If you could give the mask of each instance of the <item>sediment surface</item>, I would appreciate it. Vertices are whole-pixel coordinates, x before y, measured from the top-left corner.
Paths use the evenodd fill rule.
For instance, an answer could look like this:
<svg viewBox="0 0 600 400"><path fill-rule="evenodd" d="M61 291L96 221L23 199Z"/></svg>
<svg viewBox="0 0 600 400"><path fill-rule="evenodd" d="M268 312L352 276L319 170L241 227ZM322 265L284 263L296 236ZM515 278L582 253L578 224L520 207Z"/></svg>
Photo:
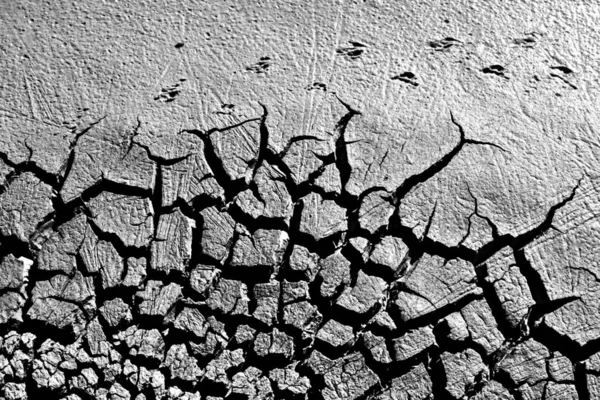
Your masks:
<svg viewBox="0 0 600 400"><path fill-rule="evenodd" d="M225 399L600 399L600 133L600 29L600 7L590 2L425 1L418 4L377 0L339 1L26 2L7 0L0 11L0 392L4 399L210 400Z"/></svg>

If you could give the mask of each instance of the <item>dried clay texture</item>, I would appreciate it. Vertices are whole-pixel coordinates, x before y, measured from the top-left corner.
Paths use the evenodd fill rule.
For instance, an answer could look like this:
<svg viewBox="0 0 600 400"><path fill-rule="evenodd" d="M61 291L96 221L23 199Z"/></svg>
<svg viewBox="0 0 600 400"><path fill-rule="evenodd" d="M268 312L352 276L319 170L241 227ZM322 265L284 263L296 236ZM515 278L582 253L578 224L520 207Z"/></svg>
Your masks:
<svg viewBox="0 0 600 400"><path fill-rule="evenodd" d="M234 1L122 2L5 0L0 14L0 399L129 400L264 400L600 399L600 99L600 6L592 2L502 1Z"/></svg>

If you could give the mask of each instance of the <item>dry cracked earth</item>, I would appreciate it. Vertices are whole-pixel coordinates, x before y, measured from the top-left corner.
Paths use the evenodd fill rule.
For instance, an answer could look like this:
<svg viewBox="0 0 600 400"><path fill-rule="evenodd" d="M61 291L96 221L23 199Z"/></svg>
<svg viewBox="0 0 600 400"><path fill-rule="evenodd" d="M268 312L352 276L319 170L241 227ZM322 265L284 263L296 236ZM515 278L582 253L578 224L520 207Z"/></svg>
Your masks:
<svg viewBox="0 0 600 400"><path fill-rule="evenodd" d="M125 400L176 399L345 399L600 399L600 106L599 6L589 2L426 1L419 4L363 0L359 1L172 2L168 3L66 1L4 2L0 14L0 395L3 399Z"/></svg>

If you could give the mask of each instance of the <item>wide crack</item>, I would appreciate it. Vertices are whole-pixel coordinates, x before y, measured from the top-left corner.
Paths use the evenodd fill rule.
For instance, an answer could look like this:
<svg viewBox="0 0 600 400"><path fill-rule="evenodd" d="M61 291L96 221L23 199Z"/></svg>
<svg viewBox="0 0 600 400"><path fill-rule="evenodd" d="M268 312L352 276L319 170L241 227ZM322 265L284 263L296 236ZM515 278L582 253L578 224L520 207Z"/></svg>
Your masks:
<svg viewBox="0 0 600 400"><path fill-rule="evenodd" d="M1 237L0 263L12 256L34 260L25 287L23 314L0 325L20 333L35 332L35 352L47 338L64 346L76 342L83 353L75 369L63 370L68 380L55 389L33 372L33 353L24 378L9 376L7 381L25 382L28 396L55 398L71 393L87 398L111 393L117 383L132 396L142 394L149 398L163 398L170 388L234 398L332 398L371 399L387 391L400 390L398 380L421 364L428 377L421 382L436 399L448 398L451 379L446 353L461 354L474 350L487 370L479 371L464 393L469 399L486 388L486 376L517 393L501 366L517 346L532 338L567 355L574 365L575 385L580 398L589 398L583 361L600 348L600 339L579 350L569 343L553 345L543 336L556 337L536 325L543 316L579 298L550 301L538 272L528 262L523 249L551 228L556 213L574 199L581 180L566 197L551 207L541 223L519 235L500 234L494 221L480 213L478 200L468 188L474 204L466 235L457 246L449 246L428 237L438 206L436 202L421 237L400 219L399 206L409 193L445 170L467 145L490 146L506 152L498 145L467 138L464 129L450 112L450 119L460 134L458 143L445 155L389 192L382 187L371 187L355 197L346 190L352 174L345 131L353 117L362 114L338 98L347 111L335 125L335 149L331 154L318 157L322 163L304 182L296 183L284 158L293 143L303 140L321 140L310 135L292 138L279 154L270 147L267 106L262 105L263 116L205 132L191 129L179 132L197 136L203 143L201 155L210 169L202 179L214 178L225 194L223 200L204 193L186 200L178 195L170 204L164 205L165 168L182 165L196 153L170 158L156 155L138 139L141 120L132 132L125 157L138 145L153 164L155 179L150 190L114 181L105 176L66 204L58 194L72 170L79 140L103 118L75 134L62 178L48 173L30 160L15 165L6 154L0 153L0 160L13 169L0 196L19 174L30 172L55 190L52 213L42 218L28 244L12 236ZM32 318L26 312L33 307L33 292L39 282L49 282L62 273L40 270L38 260L41 249L50 244L49 237L82 213L96 238L111 245L120 261L103 261L102 268L117 268L117 286L105 287L101 272L88 272L82 243L73 254L74 270L93 280L94 294L79 301L65 299L65 293L51 293L34 301L55 300L76 307L85 317L85 328L80 335ZM482 290L439 306L405 283L426 255L467 262L474 268L474 284ZM523 323L526 328L516 331L505 322L502 301L493 284L487 281L486 262L508 245L535 301ZM152 235L143 245L132 245L120 231L103 229L89 205L108 193L151 203ZM493 324L505 338L501 346L488 354L471 332L462 340L450 340L443 320L477 301L484 301L491 309ZM236 201L246 189L265 208L270 199L263 197L257 178L260 168L268 164L282 172L281 182L293 204L286 218L249 215ZM256 157L249 165L249 179L231 178L214 139L216 134L239 134L235 129L258 121ZM312 194L344 211L345 228L318 239L305 229L303 217L311 212L305 198ZM361 227L359 211L369 195L379 191L394 210L385 224L372 231ZM375 251L386 237L398 238L408 249L395 263L393 272L370 272ZM185 255L186 265L163 271L150 268L153 244L173 244L171 249ZM428 302L434 310L403 322L391 304L400 292ZM473 215L488 222L493 239L476 251L466 247L463 242L470 235ZM234 219L236 226L230 237L218 237L223 226L212 227L215 237L206 238L210 222L200 213L212 207ZM429 332L435 339L414 354L402 360L396 342L416 332ZM162 217L176 212L196 224L185 232L174 226L163 239L157 236ZM100 381L91 392L71 386L70 381L81 369L92 366ZM341 192L328 192L314 184L328 166L334 165L341 179ZM91 354L89 325L96 319L105 336L102 354ZM134 355L128 341L115 338L126 329L139 336L138 351L157 352L156 357ZM308 379L308 387L278 380L279 369ZM369 301L367 293L380 290L386 294L359 314L351 307ZM280 245L261 232L285 232L288 238L278 258L273 254ZM115 224L130 216L109 204L104 204ZM211 256L211 246L226 242L226 255L222 261ZM382 340L376 354L366 344L365 334ZM130 375L109 372L124 368L127 359L138 369ZM245 260L255 258L267 267L261 271L246 267ZM141 381L143 372L153 376L144 384L128 379L133 374ZM240 258L239 252L246 236L252 245ZM0 287L0 300L18 289ZM114 326L108 318L131 315ZM367 280L361 274L381 280L381 286ZM356 248L359 238L368 243L364 249ZM342 296L353 296L348 304L339 302ZM256 380L244 386L242 380L254 376ZM332 211L317 209L326 219ZM89 303L97 308L91 312L83 305ZM336 262L326 263L328 257L340 257ZM331 286L331 292L324 295L323 286ZM352 369L346 371L346 362L354 363ZM234 360L241 350L241 360Z"/></svg>

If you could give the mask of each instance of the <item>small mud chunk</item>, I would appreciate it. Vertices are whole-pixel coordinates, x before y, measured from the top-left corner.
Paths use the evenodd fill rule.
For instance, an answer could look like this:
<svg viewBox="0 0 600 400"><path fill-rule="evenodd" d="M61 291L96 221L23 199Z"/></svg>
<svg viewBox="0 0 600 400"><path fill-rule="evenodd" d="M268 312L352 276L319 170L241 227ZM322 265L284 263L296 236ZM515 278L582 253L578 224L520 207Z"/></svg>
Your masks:
<svg viewBox="0 0 600 400"><path fill-rule="evenodd" d="M257 170L254 180L257 190L255 191L248 189L239 194L235 201L245 214L249 214L253 219L266 218L271 218L283 220L287 226L289 223L293 209L292 199L285 185L285 174L278 168L268 163L264 162Z"/></svg>
<svg viewBox="0 0 600 400"><path fill-rule="evenodd" d="M515 385L521 385L525 383L532 385L548 378L548 371L546 367L546 362L550 355L547 348L532 338L519 344L509 352L505 358L498 363L498 368L508 374L508 376Z"/></svg>
<svg viewBox="0 0 600 400"><path fill-rule="evenodd" d="M339 171L335 164L327 164L324 168L322 173L316 178L313 185L320 189L324 192L328 194L335 194L339 195L342 190L342 185Z"/></svg>
<svg viewBox="0 0 600 400"><path fill-rule="evenodd" d="M271 383L268 377L264 375L262 371L255 367L249 367L233 376L232 391L231 398L247 399L274 399Z"/></svg>
<svg viewBox="0 0 600 400"><path fill-rule="evenodd" d="M296 184L300 184L308 181L315 176L324 165L325 161L335 151L335 144L331 135L321 131L313 132L309 132L320 136L308 136L302 139L292 141L288 146L282 159L289 169L291 177ZM325 124L331 121L323 121L324 117L319 115L318 124L313 130L317 130L319 128L323 129ZM335 165L331 165L335 168Z"/></svg>
<svg viewBox="0 0 600 400"><path fill-rule="evenodd" d="M333 319L326 322L319 330L316 337L318 340L333 348L338 349L349 345L354 339L354 335L352 327L343 324Z"/></svg>
<svg viewBox="0 0 600 400"><path fill-rule="evenodd" d="M71 154L70 169L66 170L67 175L60 190L60 197L66 204L74 201L95 185L100 184L106 181L138 190L151 191L155 180L156 166L144 148L136 144L134 140L139 126L123 126L122 122L116 117L107 117L99 120L83 133L73 143L74 147Z"/></svg>
<svg viewBox="0 0 600 400"><path fill-rule="evenodd" d="M235 230L236 222L228 213L218 210L215 206L204 209L200 213L202 218L201 252L215 260L221 262L228 256Z"/></svg>
<svg viewBox="0 0 600 400"><path fill-rule="evenodd" d="M255 285L253 289L253 298L257 301L257 306L253 313L253 317L267 325L270 326L277 322L277 316L279 308L280 286L279 282L271 282L267 283L260 283Z"/></svg>
<svg viewBox="0 0 600 400"><path fill-rule="evenodd" d="M202 198L208 198L214 200L218 200L224 198L224 189L217 182L213 172L206 159L204 154L205 148L204 142L199 140L194 143L194 152L189 154L182 160L173 164L161 165L160 169L160 173L162 184L161 205L164 207L172 206L179 198L187 203L192 203L195 199Z"/></svg>
<svg viewBox="0 0 600 400"><path fill-rule="evenodd" d="M154 270L168 273L173 270L183 272L187 269L188 263L191 257L192 247L192 231L195 227L195 221L183 215L178 208L173 212L168 214L164 214L159 217L157 230L151 246L151 250L150 267Z"/></svg>
<svg viewBox="0 0 600 400"><path fill-rule="evenodd" d="M381 303L385 296L385 292L387 285L383 279L365 274L363 271L359 271L356 283L353 287L345 289L338 299L336 305L354 316L362 316L373 310L376 305Z"/></svg>
<svg viewBox="0 0 600 400"><path fill-rule="evenodd" d="M569 359L559 352L554 352L551 359L548 362L548 371L551 379L557 382L573 382L575 378L573 365Z"/></svg>
<svg viewBox="0 0 600 400"><path fill-rule="evenodd" d="M254 344L253 349L256 355L263 358L269 359L273 362L291 361L295 350L295 345L292 337L276 328L274 328L270 334L263 333L259 333L256 338Z"/></svg>
<svg viewBox="0 0 600 400"><path fill-rule="evenodd" d="M389 334L397 330L397 327L394 321L390 316L388 312L382 309L372 318L371 322L376 328L380 329Z"/></svg>
<svg viewBox="0 0 600 400"><path fill-rule="evenodd" d="M220 160L222 167L230 180L234 181L239 180L250 182L253 176L255 167L259 157L260 137L260 122L254 120L242 123L231 128L214 132L209 137L210 142L215 154Z"/></svg>
<svg viewBox="0 0 600 400"><path fill-rule="evenodd" d="M155 280L148 281L144 290L138 292L136 296L140 302L138 306L139 313L143 315L161 317L166 315L172 308L180 297L181 295L181 288L177 283L172 283L165 285L163 282Z"/></svg>
<svg viewBox="0 0 600 400"><path fill-rule="evenodd" d="M249 300L248 293L248 289L246 285L240 281L227 279L220 279L215 288L211 293L206 302L207 306L214 311L225 314L248 314L248 304Z"/></svg>
<svg viewBox="0 0 600 400"><path fill-rule="evenodd" d="M253 342L256 336L256 330L248 325L244 324L238 326L235 333L233 337L233 340L237 346L244 346L249 344Z"/></svg>
<svg viewBox="0 0 600 400"><path fill-rule="evenodd" d="M470 339L482 348L485 355L489 355L498 350L505 340L498 328L495 318L492 314L492 310L485 300L475 300L464 307L461 311L462 316L466 324L466 328L469 334Z"/></svg>
<svg viewBox="0 0 600 400"><path fill-rule="evenodd" d="M424 351L430 347L436 344L432 328L430 326L426 326L408 332L402 336L393 340L394 358L397 361L404 361Z"/></svg>
<svg viewBox="0 0 600 400"><path fill-rule="evenodd" d="M287 304L303 300L309 300L311 297L309 291L309 286L307 282L303 281L291 281L284 280L281 285L282 289L282 300L283 304Z"/></svg>
<svg viewBox="0 0 600 400"><path fill-rule="evenodd" d="M250 273L263 272L268 276L280 265L285 250L286 250L289 238L285 231L275 230L259 229L251 235L245 233L240 236L233 248L233 253L230 266L244 274Z"/></svg>
<svg viewBox="0 0 600 400"><path fill-rule="evenodd" d="M302 339L312 342L323 319L322 314L318 311L318 307L307 301L300 301L288 304L284 306L283 320L284 324L294 329L302 335Z"/></svg>
<svg viewBox="0 0 600 400"><path fill-rule="evenodd" d="M381 271L386 275L393 276L401 265L406 259L408 255L408 246L399 238L391 236L384 236L374 247L369 256L369 260L374 269Z"/></svg>
<svg viewBox="0 0 600 400"><path fill-rule="evenodd" d="M143 247L147 245L153 237L154 229L153 215L154 211L150 199L136 196L129 196L108 192L102 192L100 195L92 199L88 204L92 217L92 221L105 233L115 234L125 246L136 247Z"/></svg>
<svg viewBox="0 0 600 400"><path fill-rule="evenodd" d="M340 251L338 251L326 258L319 261L319 267L320 271L318 277L321 282L319 293L323 298L331 298L338 294L343 290L345 286L349 284L351 279L350 272L350 261L343 256Z"/></svg>
<svg viewBox="0 0 600 400"><path fill-rule="evenodd" d="M147 274L146 269L146 259L142 257L128 257L126 261L126 265L127 271L125 277L123 281L123 286L128 287L139 288L144 283Z"/></svg>
<svg viewBox="0 0 600 400"><path fill-rule="evenodd" d="M0 263L0 324L4 324L13 319L22 320L22 313L21 309L25 302L27 296L26 287L28 280L29 270L33 262L23 257L16 258L13 254L8 254Z"/></svg>
<svg viewBox="0 0 600 400"><path fill-rule="evenodd" d="M132 326L118 335L121 340L125 340L126 345L130 349L129 354L133 357L140 357L151 361L156 365L163 360L165 345L164 339L160 332L156 329L149 329L151 330L142 329Z"/></svg>
<svg viewBox="0 0 600 400"><path fill-rule="evenodd" d="M97 273L100 267L98 263L96 247L98 244L98 239L87 224L86 217L82 214L59 226L57 230L51 233L47 239L42 245L41 250L38 256L38 269L45 271L61 271L66 274L71 274L76 268L76 257L78 253L83 259L88 273Z"/></svg>
<svg viewBox="0 0 600 400"><path fill-rule="evenodd" d="M445 352L440 356L443 364L446 376L446 389L452 398L457 399L461 399L472 392L476 392L477 386L481 386L488 379L489 373L479 354L470 348L462 352L454 354Z"/></svg>
<svg viewBox="0 0 600 400"><path fill-rule="evenodd" d="M577 389L574 384L557 383L557 382L550 381L546 384L545 391L545 399L552 400L557 400L561 399L568 400L576 400L580 399Z"/></svg>
<svg viewBox="0 0 600 400"><path fill-rule="evenodd" d="M214 285L215 280L219 276L219 272L214 266L206 265L198 265L191 271L190 278L190 285L191 289L195 291L201 298L205 299L208 295L210 290Z"/></svg>
<svg viewBox="0 0 600 400"><path fill-rule="evenodd" d="M59 330L68 337L77 336L83 332L95 309L95 292L93 278L76 271L71 277L64 275L56 275L48 280L41 280L36 282L31 295L32 304L26 314L34 321L39 321Z"/></svg>
<svg viewBox="0 0 600 400"><path fill-rule="evenodd" d="M109 326L114 328L120 325L126 324L132 321L132 315L130 306L124 302L121 298L115 298L107 301L101 306L99 310L101 315L104 320Z"/></svg>
<svg viewBox="0 0 600 400"><path fill-rule="evenodd" d="M364 346L369 352L373 360L379 363L384 364L388 364L393 361L391 357L387 348L386 341L383 337L375 335L371 332L366 331L362 336L362 342Z"/></svg>
<svg viewBox="0 0 600 400"><path fill-rule="evenodd" d="M380 229L387 226L388 222L394 211L394 207L390 204L390 197L388 192L378 190L370 193L365 197L360 206L359 213L359 224L362 229L366 229L369 233L373 234Z"/></svg>
<svg viewBox="0 0 600 400"><path fill-rule="evenodd" d="M204 338L210 326L209 322L207 321L205 317L199 309L188 307L184 307L182 311L177 316L174 322L173 327L183 332L193 335L198 338Z"/></svg>
<svg viewBox="0 0 600 400"><path fill-rule="evenodd" d="M326 387L321 391L322 395L325 400L355 400L361 398L367 393L374 389L380 382L378 376L366 365L364 357L360 353L354 352L338 359L332 360L317 351L313 351L307 361L307 366L312 370L314 374L322 377Z"/></svg>
<svg viewBox="0 0 600 400"><path fill-rule="evenodd" d="M300 223L300 232L310 235L314 240L318 241L346 231L347 227L346 210L337 205L333 200L324 200L317 193L312 193L302 198L303 207Z"/></svg>
<svg viewBox="0 0 600 400"><path fill-rule="evenodd" d="M415 264L410 266L401 278L400 291L394 301L394 309L405 322L428 314L435 311L444 306L458 302L468 296L477 296L482 294L481 288L476 285L475 269L472 264L460 259L446 260L437 256L431 256L426 254Z"/></svg>
<svg viewBox="0 0 600 400"><path fill-rule="evenodd" d="M194 382L201 376L202 370L198 367L196 359L188 353L187 347L183 344L177 344L170 347L163 363L169 370L171 378L178 379L185 381Z"/></svg>
<svg viewBox="0 0 600 400"><path fill-rule="evenodd" d="M425 400L430 398L432 387L432 381L424 365L422 364L418 364L407 373L399 377L393 378L389 387L383 393L376 397L377 400Z"/></svg>
<svg viewBox="0 0 600 400"><path fill-rule="evenodd" d="M514 398L506 388L499 383L495 381L491 381L484 385L480 392L479 392L472 398L475 400L485 400L489 399L506 400L513 400Z"/></svg>
<svg viewBox="0 0 600 400"><path fill-rule="evenodd" d="M303 246L294 245L291 255L289 259L289 266L292 271L297 272L302 274L303 278L309 281L312 281L317 273L317 265L319 258L317 254L311 252Z"/></svg>
<svg viewBox="0 0 600 400"><path fill-rule="evenodd" d="M526 320L530 309L535 303L529 286L526 278L521 272L514 259L512 248L506 247L499 251L484 264L477 267L485 276L485 280L492 284L497 298L500 302L505 319L513 329L521 329L526 327Z"/></svg>
<svg viewBox="0 0 600 400"><path fill-rule="evenodd" d="M214 385L224 387L225 391L231 387L231 384L229 371L241 365L244 361L244 353L240 348L233 351L225 350L218 356L209 362L204 371L203 379L208 381Z"/></svg>
<svg viewBox="0 0 600 400"><path fill-rule="evenodd" d="M23 242L27 243L29 239L34 233L37 226L46 216L53 212L53 208L51 199L53 196L53 189L48 185L39 180L32 172L26 172L19 175L12 180L4 192L0 191L0 235L7 237L14 237Z"/></svg>
<svg viewBox="0 0 600 400"><path fill-rule="evenodd" d="M98 243L96 247L98 258L98 264L100 272L101 281L103 289L110 289L119 286L122 282L122 277L124 273L125 265L124 261L120 256L114 246L110 242L101 240Z"/></svg>
<svg viewBox="0 0 600 400"><path fill-rule="evenodd" d="M326 386L322 393L325 400L344 399L352 400L357 399L369 391L379 383L379 378L366 364L363 356L358 353L354 353L337 360L331 370L326 373L324 377Z"/></svg>
<svg viewBox="0 0 600 400"><path fill-rule="evenodd" d="M301 375L292 368L288 368L284 369L280 368L276 368L269 372L269 378L276 386L278 391L282 392L286 395L296 398L301 398L306 395L306 394L311 387L310 380L306 377Z"/></svg>

